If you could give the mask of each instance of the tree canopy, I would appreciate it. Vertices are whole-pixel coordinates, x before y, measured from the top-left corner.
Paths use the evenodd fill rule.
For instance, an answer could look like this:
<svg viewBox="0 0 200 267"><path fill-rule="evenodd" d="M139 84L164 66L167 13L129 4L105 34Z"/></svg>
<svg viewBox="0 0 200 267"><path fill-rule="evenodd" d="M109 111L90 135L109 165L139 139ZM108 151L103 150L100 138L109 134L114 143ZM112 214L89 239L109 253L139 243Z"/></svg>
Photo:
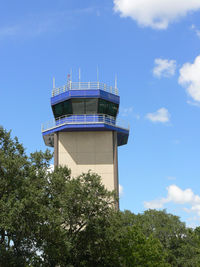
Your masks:
<svg viewBox="0 0 200 267"><path fill-rule="evenodd" d="M149 210L141 214L135 215L129 211L121 212L115 209L115 192L109 192L101 182L101 178L96 174L89 172L74 178L67 167L58 167L53 171L49 171L52 155L48 150L44 152L35 152L28 156L22 144L20 144L17 138L12 139L10 133L0 127L0 266L4 267L15 266L61 266L92 266L105 266L109 267L132 266L140 267L199 266L200 262L199 250L200 238L200 232L198 228L194 230L188 228L175 216L162 211Z"/></svg>

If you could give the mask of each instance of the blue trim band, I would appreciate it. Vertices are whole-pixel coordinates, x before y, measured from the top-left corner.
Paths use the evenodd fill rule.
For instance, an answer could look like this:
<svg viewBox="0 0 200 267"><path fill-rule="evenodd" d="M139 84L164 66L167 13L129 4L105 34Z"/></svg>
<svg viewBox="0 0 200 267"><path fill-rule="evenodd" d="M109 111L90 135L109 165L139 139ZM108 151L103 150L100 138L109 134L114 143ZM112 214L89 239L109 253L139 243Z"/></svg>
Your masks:
<svg viewBox="0 0 200 267"><path fill-rule="evenodd" d="M117 127L109 125L103 123L101 124L75 124L71 125L69 124L57 127L53 129L46 131L42 133L43 137L50 135L51 135L56 132L65 132L70 131L68 132L77 131L116 131L117 133L117 140L118 146L121 146L127 144L129 135L129 130L127 130Z"/></svg>
<svg viewBox="0 0 200 267"><path fill-rule="evenodd" d="M103 91L104 90L71 90L67 91L58 95L51 97L51 104L52 106L59 103L72 98L101 98L114 103L119 104L120 102L120 97L111 93Z"/></svg>
<svg viewBox="0 0 200 267"><path fill-rule="evenodd" d="M100 130L104 130L104 131L108 130L120 132L125 134L129 134L129 130L124 129L119 127L106 124L102 123L95 124L95 123L93 124L67 124L60 126L54 128L50 130L48 130L42 133L43 135L43 136L57 132L62 131L80 131L84 130L84 129L93 131L95 130L99 131Z"/></svg>

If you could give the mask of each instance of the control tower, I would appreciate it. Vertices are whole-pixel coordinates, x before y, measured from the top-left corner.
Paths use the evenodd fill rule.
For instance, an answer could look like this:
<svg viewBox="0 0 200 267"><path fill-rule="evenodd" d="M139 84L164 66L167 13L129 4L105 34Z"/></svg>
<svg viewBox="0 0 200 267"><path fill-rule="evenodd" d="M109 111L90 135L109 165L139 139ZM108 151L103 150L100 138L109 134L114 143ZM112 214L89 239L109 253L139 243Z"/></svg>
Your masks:
<svg viewBox="0 0 200 267"><path fill-rule="evenodd" d="M54 148L54 166L68 166L71 170L72 176L76 177L82 173L90 170L100 175L103 183L108 190L115 190L118 194L118 147L127 144L129 133L129 126L120 123L117 118L120 100L117 87L108 86L104 83L98 82L72 82L68 76L67 84L57 89L54 82L51 98L51 105L54 117L53 121L46 123L42 125L42 134L46 145Z"/></svg>

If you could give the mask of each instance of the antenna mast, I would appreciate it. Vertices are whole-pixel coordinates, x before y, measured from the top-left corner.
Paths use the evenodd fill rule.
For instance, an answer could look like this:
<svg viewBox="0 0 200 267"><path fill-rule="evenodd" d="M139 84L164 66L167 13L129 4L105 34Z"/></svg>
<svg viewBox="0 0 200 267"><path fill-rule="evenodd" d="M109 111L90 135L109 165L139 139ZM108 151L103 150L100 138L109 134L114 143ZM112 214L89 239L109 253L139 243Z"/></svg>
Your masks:
<svg viewBox="0 0 200 267"><path fill-rule="evenodd" d="M115 89L117 89L117 75L115 75Z"/></svg>
<svg viewBox="0 0 200 267"><path fill-rule="evenodd" d="M72 68L70 71L71 80L72 82Z"/></svg>
<svg viewBox="0 0 200 267"><path fill-rule="evenodd" d="M97 82L99 82L99 69L97 64Z"/></svg>
<svg viewBox="0 0 200 267"><path fill-rule="evenodd" d="M79 67L79 83L81 79L81 69Z"/></svg>

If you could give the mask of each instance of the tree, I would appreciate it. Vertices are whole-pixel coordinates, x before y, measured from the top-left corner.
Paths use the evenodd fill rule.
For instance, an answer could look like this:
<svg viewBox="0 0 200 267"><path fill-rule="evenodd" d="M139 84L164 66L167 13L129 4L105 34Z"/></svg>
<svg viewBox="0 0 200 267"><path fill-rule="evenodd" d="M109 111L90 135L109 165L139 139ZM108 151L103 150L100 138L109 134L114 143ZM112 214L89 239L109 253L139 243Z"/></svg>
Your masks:
<svg viewBox="0 0 200 267"><path fill-rule="evenodd" d="M45 153L39 152L32 153L29 158L25 153L25 150L16 137L12 140L10 132L0 129L0 209L1 213L0 220L0 266L23 266L30 265L55 266L58 264L65 266L67 262L74 262L73 258L77 252L78 240L88 225L93 223L98 220L103 220L113 208L114 198L114 193L108 192L101 183L99 176L91 173L83 174L75 179L71 177L69 168L58 168L53 172L48 172L52 156L48 149Z"/></svg>
<svg viewBox="0 0 200 267"><path fill-rule="evenodd" d="M178 216L168 214L165 210L161 211L152 210L148 210L143 213L136 216L132 217L132 222L139 224L142 228L143 233L148 237L152 235L160 241L167 256L168 263L175 267L181 267L200 266L200 248L197 235L194 230L186 227L185 223L181 222Z"/></svg>
<svg viewBox="0 0 200 267"><path fill-rule="evenodd" d="M69 169L65 167L58 167L53 172L49 171L50 162L52 155L48 150L44 153L40 151L33 153L28 157L22 144L20 144L17 138L12 139L10 133L0 128L0 209L1 213L0 220L0 266L76 266L159 266L163 266L164 259L159 241L152 237L148 238L144 236L139 227L127 226L124 222L123 213L117 212L115 208L115 193L107 191L101 182L101 178L96 174L91 173L83 174L73 179Z"/></svg>
<svg viewBox="0 0 200 267"><path fill-rule="evenodd" d="M45 153L39 152L33 154L28 158L23 147L19 142L17 138L11 139L10 132L7 132L1 128L0 131L0 210L1 214L0 219L0 266L25 266L33 258L38 258L35 238L35 234L38 230L42 220L45 221L45 201L44 186L47 180L46 170L48 169L50 160L52 156L47 150ZM37 165L40 164L40 171L38 171Z"/></svg>
<svg viewBox="0 0 200 267"><path fill-rule="evenodd" d="M51 200L50 199L49 207L53 215L49 217L50 234L44 234L44 241L41 247L44 253L45 262L51 263L55 261L61 266L67 266L67 264L71 264L73 266L81 266L82 262L85 264L85 257L89 260L87 252L87 240L98 242L96 228L98 223L105 223L110 214L114 209L114 193L108 192L101 183L99 176L91 173L83 174L75 179L65 175L68 171L68 169L59 167L54 172L49 175L50 183L49 187Z"/></svg>
<svg viewBox="0 0 200 267"><path fill-rule="evenodd" d="M199 228L193 229L188 228L175 216L162 211L149 210L141 214L136 215L128 211L122 212L115 210L115 192L110 192L102 185L100 175L89 172L73 178L70 171L67 167L57 167L53 172L49 171L52 155L49 151L33 153L27 156L24 148L17 138L12 139L10 133L0 128L0 267L15 267L40 266L53 267L57 266L64 267L69 266L74 267L83 266L130 267L161 267L174 266L179 267L200 266L200 239Z"/></svg>
<svg viewBox="0 0 200 267"><path fill-rule="evenodd" d="M130 212L119 212L112 214L109 225L105 228L105 239L104 237L105 245L105 249L112 248L112 251L106 254L107 260L107 266L132 266L161 267L165 267L169 266L165 260L167 255L163 251L162 245L159 240L152 236L147 237L143 234L141 226L136 224L132 219L136 216Z"/></svg>

